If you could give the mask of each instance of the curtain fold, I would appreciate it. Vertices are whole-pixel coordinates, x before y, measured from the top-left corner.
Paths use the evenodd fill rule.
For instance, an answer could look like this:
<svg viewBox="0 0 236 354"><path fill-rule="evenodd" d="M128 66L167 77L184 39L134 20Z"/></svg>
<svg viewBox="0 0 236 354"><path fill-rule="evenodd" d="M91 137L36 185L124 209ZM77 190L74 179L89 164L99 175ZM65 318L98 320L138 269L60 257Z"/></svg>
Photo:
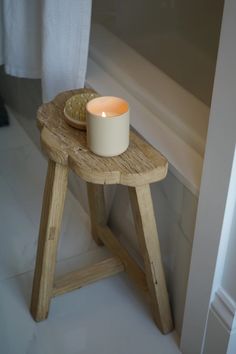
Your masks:
<svg viewBox="0 0 236 354"><path fill-rule="evenodd" d="M91 12L92 0L46 0L42 1L34 0L0 0L0 14L1 18L0 37L0 64L4 64L6 73L14 76L28 78L42 78L43 101L47 101L53 98L58 92L69 89L83 87L86 73L90 28Z"/></svg>

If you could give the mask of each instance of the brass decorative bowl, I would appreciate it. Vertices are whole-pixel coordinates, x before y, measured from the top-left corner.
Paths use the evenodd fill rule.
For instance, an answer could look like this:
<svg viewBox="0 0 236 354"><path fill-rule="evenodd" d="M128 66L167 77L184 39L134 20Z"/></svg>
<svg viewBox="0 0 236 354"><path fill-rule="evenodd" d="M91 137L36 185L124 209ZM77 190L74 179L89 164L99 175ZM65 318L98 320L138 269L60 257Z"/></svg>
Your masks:
<svg viewBox="0 0 236 354"><path fill-rule="evenodd" d="M86 130L86 105L90 100L99 96L96 92L88 90L88 92L76 94L71 97L66 101L64 109L64 114L66 122L71 126L78 129L85 130Z"/></svg>

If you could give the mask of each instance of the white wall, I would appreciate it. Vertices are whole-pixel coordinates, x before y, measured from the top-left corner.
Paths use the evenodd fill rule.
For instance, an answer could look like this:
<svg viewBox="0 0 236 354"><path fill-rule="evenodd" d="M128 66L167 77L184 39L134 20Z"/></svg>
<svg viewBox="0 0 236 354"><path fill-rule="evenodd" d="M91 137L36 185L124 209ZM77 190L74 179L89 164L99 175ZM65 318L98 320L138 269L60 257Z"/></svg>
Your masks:
<svg viewBox="0 0 236 354"><path fill-rule="evenodd" d="M236 153L235 151L232 167L226 205L221 235L220 249L219 252L217 266L218 271L215 277L214 288L212 297L213 299L210 305L209 315L206 327L206 337L203 349L204 354L219 354L224 353L231 354L235 354L236 350L236 297L235 274L235 264L236 232L235 228L236 224L236 186L235 182L236 178Z"/></svg>
<svg viewBox="0 0 236 354"><path fill-rule="evenodd" d="M234 215L230 232L230 239L229 241L227 254L222 280L222 284L223 288L227 290L228 293L236 303L236 273L235 275L236 269L236 254L235 256L236 250L236 207L235 207L233 216Z"/></svg>
<svg viewBox="0 0 236 354"><path fill-rule="evenodd" d="M232 259L231 246L235 246L235 240L231 240L236 236L232 221L236 195L235 172L236 118L236 72L235 68L236 58L235 36L236 32L236 2L232 0L226 0L223 18L212 103L209 123L208 134L198 210L194 240L187 297L185 311L181 348L184 354L199 354L203 349L205 330L206 334L205 350L212 347L212 342L216 342L222 336L224 331L228 331L227 335L232 349L235 333L235 301L233 297L235 293L235 272L232 268L236 262ZM229 348L225 347L225 354ZM208 349L207 354L212 354ZM236 353L236 347L233 352ZM209 308L210 314L208 319Z"/></svg>

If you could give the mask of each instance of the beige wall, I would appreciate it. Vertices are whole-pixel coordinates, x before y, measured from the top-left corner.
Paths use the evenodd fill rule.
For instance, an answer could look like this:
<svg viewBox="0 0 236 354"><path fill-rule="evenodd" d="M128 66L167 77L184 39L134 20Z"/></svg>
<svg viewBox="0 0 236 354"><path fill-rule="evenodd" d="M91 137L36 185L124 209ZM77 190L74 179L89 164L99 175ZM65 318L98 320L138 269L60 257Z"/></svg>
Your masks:
<svg viewBox="0 0 236 354"><path fill-rule="evenodd" d="M211 99L219 37L224 0L161 0L157 1L153 0L138 1L134 0L123 1L93 0L93 22L98 22L115 34L130 46L186 89L196 96L205 103L210 105Z"/></svg>
<svg viewBox="0 0 236 354"><path fill-rule="evenodd" d="M106 23L117 32L124 36L128 36L130 32L138 34L147 31L158 31L162 32L171 31L180 31L191 42L198 46L203 50L207 51L214 58L217 52L220 29L224 3L224 0L143 0L139 1L133 0L122 1L114 0L93 0L93 18L97 21Z"/></svg>

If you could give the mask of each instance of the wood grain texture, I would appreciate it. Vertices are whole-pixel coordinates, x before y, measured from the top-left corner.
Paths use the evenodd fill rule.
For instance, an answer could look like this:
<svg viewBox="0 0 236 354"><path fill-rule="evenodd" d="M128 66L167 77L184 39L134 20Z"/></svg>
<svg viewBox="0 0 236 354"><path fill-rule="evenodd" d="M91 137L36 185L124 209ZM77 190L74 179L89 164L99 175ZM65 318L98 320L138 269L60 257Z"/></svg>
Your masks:
<svg viewBox="0 0 236 354"><path fill-rule="evenodd" d="M160 247L159 243L151 194L149 185L145 185L143 186L139 186L135 188L130 187L129 192L136 229L138 235L142 256L143 254L146 275L152 303L154 317L156 324L163 333L169 333L173 328L170 306L161 257Z"/></svg>
<svg viewBox="0 0 236 354"><path fill-rule="evenodd" d="M147 292L147 286L145 274L139 265L132 258L123 246L107 226L103 227L97 224L97 232L104 244L111 252L114 255L119 258L122 262L125 268L125 270L129 276L134 282L143 292Z"/></svg>
<svg viewBox="0 0 236 354"><path fill-rule="evenodd" d="M71 127L65 122L63 110L66 100L74 94L84 92L84 88L80 90L73 90L59 94L54 100L41 106L38 111L37 118L40 129L47 128L53 137L54 142L57 141L55 151L58 152L58 143L62 151L68 158L69 167L73 169L78 175L86 181L97 184L121 184L129 186L134 186L141 185L158 181L162 179L166 176L168 165L167 160L156 150L142 138L133 131L130 132L130 145L126 152L116 157L101 157L96 155L88 150L86 139L86 133L78 130ZM44 134L43 143L45 151L51 156L54 145L51 146L49 134Z"/></svg>
<svg viewBox="0 0 236 354"><path fill-rule="evenodd" d="M57 296L82 287L89 284L93 282L119 273L120 272L124 271L124 266L118 258L112 257L105 260L99 262L93 265L91 265L83 269L76 271L70 273L65 275L57 280L55 282L53 290L53 296Z"/></svg>
<svg viewBox="0 0 236 354"><path fill-rule="evenodd" d="M87 182L87 191L89 206L90 211L91 231L93 238L98 245L103 245L103 243L100 239L97 233L97 230L96 225L98 225L105 226L107 222L105 204L104 189L103 185L94 184Z"/></svg>
<svg viewBox="0 0 236 354"><path fill-rule="evenodd" d="M49 159L62 165L67 165L68 163L68 155L66 151L66 149L63 149L63 145L57 136L56 136L45 127L41 130L41 134L40 138L42 150L45 151L46 155Z"/></svg>
<svg viewBox="0 0 236 354"><path fill-rule="evenodd" d="M31 301L31 311L33 318L37 321L43 320L47 317L52 293L55 267L57 248L63 211L66 192L67 187L68 171L67 167L56 163L53 161L49 160L48 165L48 169L44 193L40 227L39 234L37 255Z"/></svg>
<svg viewBox="0 0 236 354"><path fill-rule="evenodd" d="M84 89L61 93L52 101L41 106L38 111L38 124L41 131L41 145L49 159L48 172L46 182L42 209L37 256L31 303L31 312L36 321L47 318L51 297L76 289L91 282L116 273L124 269L135 283L147 294L149 290L152 302L154 318L158 326L163 333L168 333L173 327L158 238L149 184L161 180L166 176L168 165L167 160L156 150L135 132L130 131L130 144L127 152L115 157L99 157L88 150L86 140L86 133L75 129L66 124L63 111L66 100L75 94L88 91ZM114 254L115 258L111 258L86 268L66 275L56 281L53 288L55 265L58 241L66 190L69 168L87 182L87 189L91 219L91 229L94 240L99 244L103 244ZM107 226L103 184L121 184L129 186L129 191L135 223L145 264L145 273L133 259Z"/></svg>

